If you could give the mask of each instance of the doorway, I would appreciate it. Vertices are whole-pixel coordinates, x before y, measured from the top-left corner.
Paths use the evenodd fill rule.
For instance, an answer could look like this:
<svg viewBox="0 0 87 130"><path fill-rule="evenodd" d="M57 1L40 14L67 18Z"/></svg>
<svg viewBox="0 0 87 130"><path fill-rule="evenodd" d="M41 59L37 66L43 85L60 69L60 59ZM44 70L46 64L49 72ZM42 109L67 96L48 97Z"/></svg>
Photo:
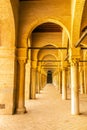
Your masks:
<svg viewBox="0 0 87 130"><path fill-rule="evenodd" d="M52 73L53 72L49 71L47 73L47 83L52 83Z"/></svg>

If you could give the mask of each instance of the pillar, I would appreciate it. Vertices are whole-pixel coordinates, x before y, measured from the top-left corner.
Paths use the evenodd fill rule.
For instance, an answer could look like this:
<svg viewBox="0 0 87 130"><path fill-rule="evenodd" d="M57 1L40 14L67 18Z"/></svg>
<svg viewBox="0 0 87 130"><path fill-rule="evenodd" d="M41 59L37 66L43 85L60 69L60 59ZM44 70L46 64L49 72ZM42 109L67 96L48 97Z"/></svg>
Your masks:
<svg viewBox="0 0 87 130"><path fill-rule="evenodd" d="M84 93L87 94L87 63L84 63Z"/></svg>
<svg viewBox="0 0 87 130"><path fill-rule="evenodd" d="M37 67L37 71L36 74L37 72L36 81L36 92L39 93L40 93L40 73Z"/></svg>
<svg viewBox="0 0 87 130"><path fill-rule="evenodd" d="M40 73L40 90L42 90L43 86L43 76L41 75L43 75L41 71Z"/></svg>
<svg viewBox="0 0 87 130"><path fill-rule="evenodd" d="M53 83L55 87L56 85L56 77L54 73L53 78Z"/></svg>
<svg viewBox="0 0 87 130"><path fill-rule="evenodd" d="M43 73L43 89L45 86L45 75Z"/></svg>
<svg viewBox="0 0 87 130"><path fill-rule="evenodd" d="M84 94L84 74L82 69L80 72L80 93L83 94Z"/></svg>
<svg viewBox="0 0 87 130"><path fill-rule="evenodd" d="M74 115L78 115L79 113L79 95L78 82L78 64L76 60L77 59L73 60L72 59L71 66L71 114Z"/></svg>
<svg viewBox="0 0 87 130"><path fill-rule="evenodd" d="M31 86L30 84L31 88L31 94L30 98L33 99L37 98L36 97L36 69L35 68L31 68Z"/></svg>
<svg viewBox="0 0 87 130"><path fill-rule="evenodd" d="M43 72L41 75L41 89L43 89Z"/></svg>
<svg viewBox="0 0 87 130"><path fill-rule="evenodd" d="M19 70L18 75L18 79L19 77L18 82L18 95L17 108L16 112L19 114L24 113L26 112L25 103L24 95L25 87L25 60L20 60L19 58L18 63L18 72Z"/></svg>
<svg viewBox="0 0 87 130"><path fill-rule="evenodd" d="M70 73L70 68L68 68L67 71L67 87L70 88L71 88L71 73L70 75L71 71Z"/></svg>
<svg viewBox="0 0 87 130"><path fill-rule="evenodd" d="M67 83L66 74L66 70L67 69L63 68L62 73L62 99L65 100L67 99Z"/></svg>
<svg viewBox="0 0 87 130"><path fill-rule="evenodd" d="M32 61L28 60L27 61L25 69L25 99L28 100L30 99L30 74L31 62Z"/></svg>
<svg viewBox="0 0 87 130"><path fill-rule="evenodd" d="M58 78L58 71L56 76L57 80L57 91L59 89L58 86L58 81L59 83Z"/></svg>
<svg viewBox="0 0 87 130"><path fill-rule="evenodd" d="M31 99L35 99L36 97L36 61L32 61L31 64L31 75L30 79L31 77L30 82L30 86L31 92L30 97Z"/></svg>
<svg viewBox="0 0 87 130"><path fill-rule="evenodd" d="M58 84L59 88L59 93L62 94L62 72L63 71L59 70L59 86Z"/></svg>
<svg viewBox="0 0 87 130"><path fill-rule="evenodd" d="M41 75L42 75L40 70L40 76L39 80L40 90L42 89L41 82Z"/></svg>

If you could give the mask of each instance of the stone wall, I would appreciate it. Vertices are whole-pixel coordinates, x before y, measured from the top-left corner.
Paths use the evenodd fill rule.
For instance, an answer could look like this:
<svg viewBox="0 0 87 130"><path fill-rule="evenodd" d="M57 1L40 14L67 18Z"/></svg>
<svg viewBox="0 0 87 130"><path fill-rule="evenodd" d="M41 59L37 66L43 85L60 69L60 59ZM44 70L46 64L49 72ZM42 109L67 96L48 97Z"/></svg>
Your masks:
<svg viewBox="0 0 87 130"><path fill-rule="evenodd" d="M15 104L16 88L16 78L15 80L16 74L16 58L15 54L16 50L15 44L17 40L16 37L16 33L17 27L16 29L17 23L17 17L18 13L16 12L18 9L17 3L18 5L18 0L16 0L14 3L14 0L8 1L10 0L1 0L0 3L0 22L1 26L0 31L1 29L0 43L1 47L0 45L0 114L13 114L15 109Z"/></svg>

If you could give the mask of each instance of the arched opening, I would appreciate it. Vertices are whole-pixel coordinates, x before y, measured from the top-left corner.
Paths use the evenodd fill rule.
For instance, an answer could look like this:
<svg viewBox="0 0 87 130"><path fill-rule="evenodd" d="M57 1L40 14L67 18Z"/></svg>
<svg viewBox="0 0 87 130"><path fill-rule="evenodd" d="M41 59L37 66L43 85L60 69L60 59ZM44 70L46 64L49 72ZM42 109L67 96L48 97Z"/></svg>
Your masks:
<svg viewBox="0 0 87 130"><path fill-rule="evenodd" d="M35 32L58 32L62 31L62 27L59 25L51 22L47 22L45 23L44 23L40 25L33 30L33 34Z"/></svg>
<svg viewBox="0 0 87 130"><path fill-rule="evenodd" d="M52 71L49 70L47 73L47 83L52 83Z"/></svg>

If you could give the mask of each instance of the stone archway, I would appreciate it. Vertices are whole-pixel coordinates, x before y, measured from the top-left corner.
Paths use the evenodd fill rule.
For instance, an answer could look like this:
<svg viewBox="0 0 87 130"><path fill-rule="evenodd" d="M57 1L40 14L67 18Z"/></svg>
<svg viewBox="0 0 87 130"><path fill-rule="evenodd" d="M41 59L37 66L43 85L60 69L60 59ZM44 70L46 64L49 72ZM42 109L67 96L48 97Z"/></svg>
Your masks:
<svg viewBox="0 0 87 130"><path fill-rule="evenodd" d="M12 5L10 0L0 0L0 114L13 114L15 110L16 105L15 101L16 87L16 78L15 80L16 74L16 61L15 50L16 52L15 47L15 21L14 14L12 9Z"/></svg>

